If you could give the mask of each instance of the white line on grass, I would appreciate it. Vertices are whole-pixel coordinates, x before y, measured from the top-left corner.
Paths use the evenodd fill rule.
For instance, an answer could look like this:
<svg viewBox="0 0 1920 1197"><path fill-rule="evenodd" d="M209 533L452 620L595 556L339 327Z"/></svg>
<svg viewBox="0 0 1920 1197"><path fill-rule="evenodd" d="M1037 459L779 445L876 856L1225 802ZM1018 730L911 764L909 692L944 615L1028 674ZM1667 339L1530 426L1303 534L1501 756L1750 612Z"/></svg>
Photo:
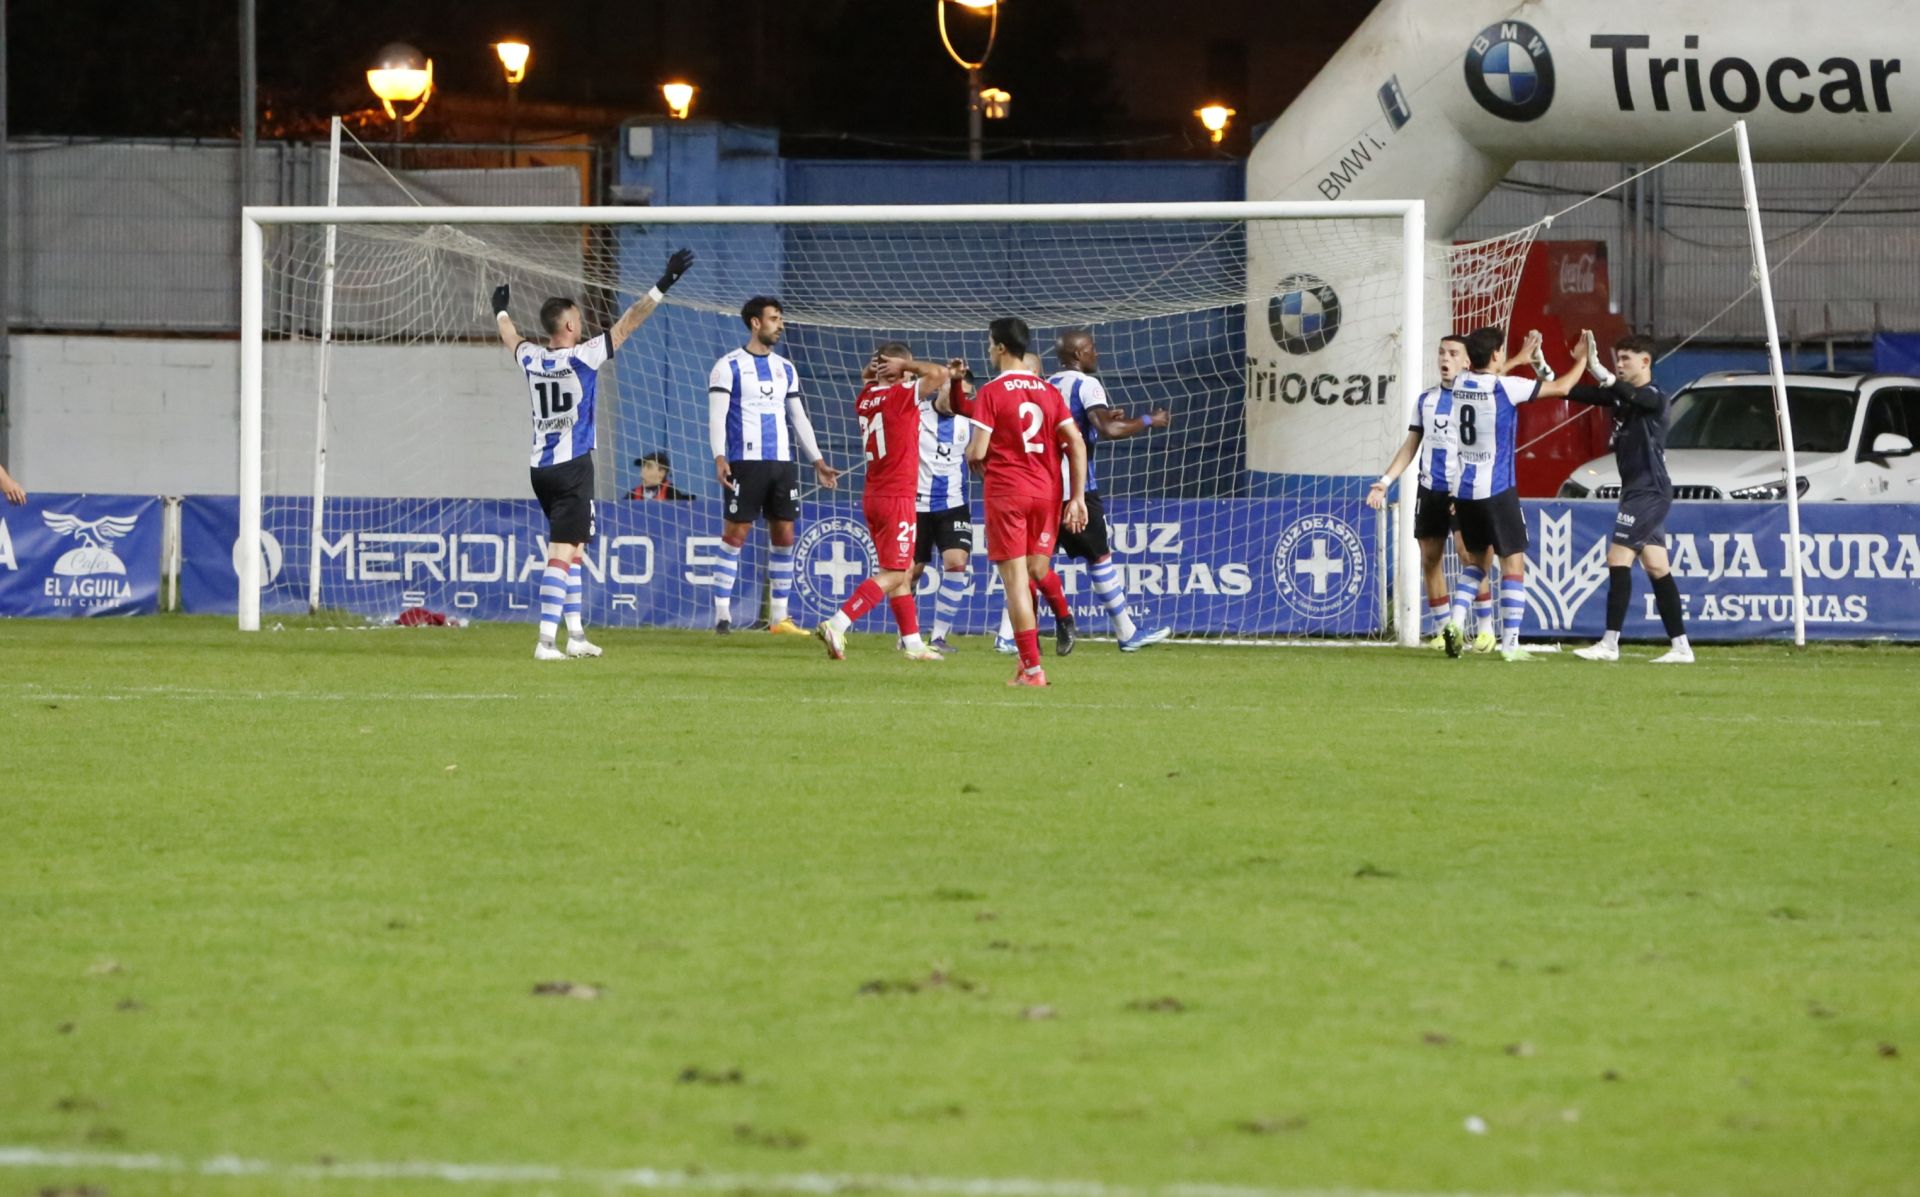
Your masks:
<svg viewBox="0 0 1920 1197"><path fill-rule="evenodd" d="M803 1194L833 1194L872 1191L962 1197L1476 1197L1472 1195L1353 1189L1292 1189L1200 1183L1124 1185L1091 1180L809 1173L723 1173L669 1169L587 1169L549 1165L471 1164L420 1161L287 1164L225 1155L199 1160L159 1155L61 1151L22 1146L0 1147L0 1168L76 1169L221 1177L253 1176L305 1180L436 1180L455 1184L548 1183L637 1190L762 1191Z"/></svg>

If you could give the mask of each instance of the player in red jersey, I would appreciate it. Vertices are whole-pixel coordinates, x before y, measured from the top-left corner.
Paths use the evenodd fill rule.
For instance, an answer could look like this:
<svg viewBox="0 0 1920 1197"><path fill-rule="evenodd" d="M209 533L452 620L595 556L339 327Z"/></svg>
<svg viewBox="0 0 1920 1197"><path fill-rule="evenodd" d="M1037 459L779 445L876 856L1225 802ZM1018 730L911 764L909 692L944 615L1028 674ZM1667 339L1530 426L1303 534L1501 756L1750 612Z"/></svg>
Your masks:
<svg viewBox="0 0 1920 1197"><path fill-rule="evenodd" d="M997 376L974 393L967 413L976 425L968 452L969 460L983 465L988 553L1001 574L1021 665L1009 685L1046 686L1048 682L1041 667L1036 614L1030 583L1046 591L1060 526L1079 533L1087 523L1084 495L1087 463L1085 444L1062 396L1027 366L1031 329L1018 317L1002 317L990 325L988 355ZM1060 464L1063 452L1069 463L1068 491L1062 504Z"/></svg>
<svg viewBox="0 0 1920 1197"><path fill-rule="evenodd" d="M911 582L918 519L915 504L919 479L920 411L927 401L950 415L950 400L945 394L950 372L944 366L915 360L905 343L889 342L877 347L868 367L871 377L855 401L866 462L862 499L863 515L876 550L877 566L833 616L814 630L834 660L845 657L847 633L853 622L884 600L889 604L901 634L908 660L937 661L942 657L927 647L920 636Z"/></svg>

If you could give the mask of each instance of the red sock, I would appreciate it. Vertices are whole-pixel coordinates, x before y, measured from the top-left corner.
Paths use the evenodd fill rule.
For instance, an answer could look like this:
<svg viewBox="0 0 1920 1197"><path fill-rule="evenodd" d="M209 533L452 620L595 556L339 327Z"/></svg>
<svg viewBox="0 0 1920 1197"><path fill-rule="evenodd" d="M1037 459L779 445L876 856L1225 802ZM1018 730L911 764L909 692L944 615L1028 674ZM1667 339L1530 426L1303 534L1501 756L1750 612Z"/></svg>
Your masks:
<svg viewBox="0 0 1920 1197"><path fill-rule="evenodd" d="M919 631L915 596L909 594L896 596L889 600L889 605L901 635L905 636L916 635Z"/></svg>
<svg viewBox="0 0 1920 1197"><path fill-rule="evenodd" d="M1020 664L1024 670L1037 669L1041 664L1041 655L1039 643L1039 633L1037 628L1014 631Z"/></svg>
<svg viewBox="0 0 1920 1197"><path fill-rule="evenodd" d="M1039 593L1045 597L1049 607L1057 619L1071 619L1071 612L1066 600L1062 584L1057 573L1049 569L1046 573L1036 580L1034 584Z"/></svg>
<svg viewBox="0 0 1920 1197"><path fill-rule="evenodd" d="M885 600L884 592L877 582L871 578L867 578L842 605L840 609L850 620L857 620Z"/></svg>

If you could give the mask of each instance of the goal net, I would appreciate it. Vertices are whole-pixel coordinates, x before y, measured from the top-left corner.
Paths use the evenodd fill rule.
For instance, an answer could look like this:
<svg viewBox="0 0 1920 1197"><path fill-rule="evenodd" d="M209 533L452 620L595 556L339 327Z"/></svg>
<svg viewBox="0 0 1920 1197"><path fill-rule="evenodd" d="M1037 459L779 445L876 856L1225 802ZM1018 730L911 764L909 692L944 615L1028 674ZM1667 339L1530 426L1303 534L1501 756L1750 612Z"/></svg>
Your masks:
<svg viewBox="0 0 1920 1197"><path fill-rule="evenodd" d="M1031 324L1044 375L1058 371L1054 342L1070 328L1091 332L1112 405L1132 415L1165 408L1172 427L1098 444L1092 465L1133 619L1186 636L1257 639L1327 636L1408 640L1409 502L1376 514L1364 506L1365 489L1405 434L1410 398L1431 381L1433 344L1440 333L1503 322L1533 230L1458 248L1427 244L1418 202L889 209L323 208L250 210L243 309L242 488L236 556L241 627L258 627L260 613L388 621L410 606L478 619L533 619L547 527L527 485L533 432L527 383L495 332L488 296L506 281L520 333L540 340L539 304L550 295L577 300L590 333L611 324L683 245L697 262L600 375L596 412L597 535L585 561L587 622L597 625L708 626L722 508L709 445L707 379L716 360L746 341L739 308L750 295L778 297L787 327L778 351L792 361L825 459L848 471L830 494L804 468L793 611L802 623L823 618L855 587L874 559L858 511L862 451L851 403L876 343L901 339L923 360L965 359L983 377L988 322L1012 314ZM955 632L991 632L1003 600L978 534ZM732 592L736 626L752 619L766 584L765 534L754 533ZM1108 625L1082 561L1056 563L1082 628L1097 634ZM652 454L672 470L665 483L637 460ZM940 580L937 566L920 584L929 605Z"/></svg>

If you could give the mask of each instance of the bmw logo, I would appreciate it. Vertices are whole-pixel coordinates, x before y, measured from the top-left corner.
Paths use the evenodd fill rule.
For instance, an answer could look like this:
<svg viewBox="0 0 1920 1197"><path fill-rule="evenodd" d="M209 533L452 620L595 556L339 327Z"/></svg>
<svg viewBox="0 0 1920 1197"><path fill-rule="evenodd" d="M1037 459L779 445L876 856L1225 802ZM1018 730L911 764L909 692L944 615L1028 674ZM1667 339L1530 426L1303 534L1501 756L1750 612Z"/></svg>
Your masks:
<svg viewBox="0 0 1920 1197"><path fill-rule="evenodd" d="M1333 341L1340 324L1340 301L1333 288L1311 273L1294 273L1283 278L1269 304L1269 326L1274 343L1285 352L1296 355L1317 352Z"/></svg>
<svg viewBox="0 0 1920 1197"><path fill-rule="evenodd" d="M1482 108L1503 119L1518 122L1532 121L1544 114L1551 104L1554 90L1554 68L1546 42L1532 26L1518 21L1501 21L1487 27L1474 38L1463 60L1468 89Z"/></svg>
<svg viewBox="0 0 1920 1197"><path fill-rule="evenodd" d="M795 542L795 570L794 591L804 608L824 616L831 613L850 595L861 579L873 573L876 554L871 539L862 523L846 517L836 516L813 522Z"/></svg>

